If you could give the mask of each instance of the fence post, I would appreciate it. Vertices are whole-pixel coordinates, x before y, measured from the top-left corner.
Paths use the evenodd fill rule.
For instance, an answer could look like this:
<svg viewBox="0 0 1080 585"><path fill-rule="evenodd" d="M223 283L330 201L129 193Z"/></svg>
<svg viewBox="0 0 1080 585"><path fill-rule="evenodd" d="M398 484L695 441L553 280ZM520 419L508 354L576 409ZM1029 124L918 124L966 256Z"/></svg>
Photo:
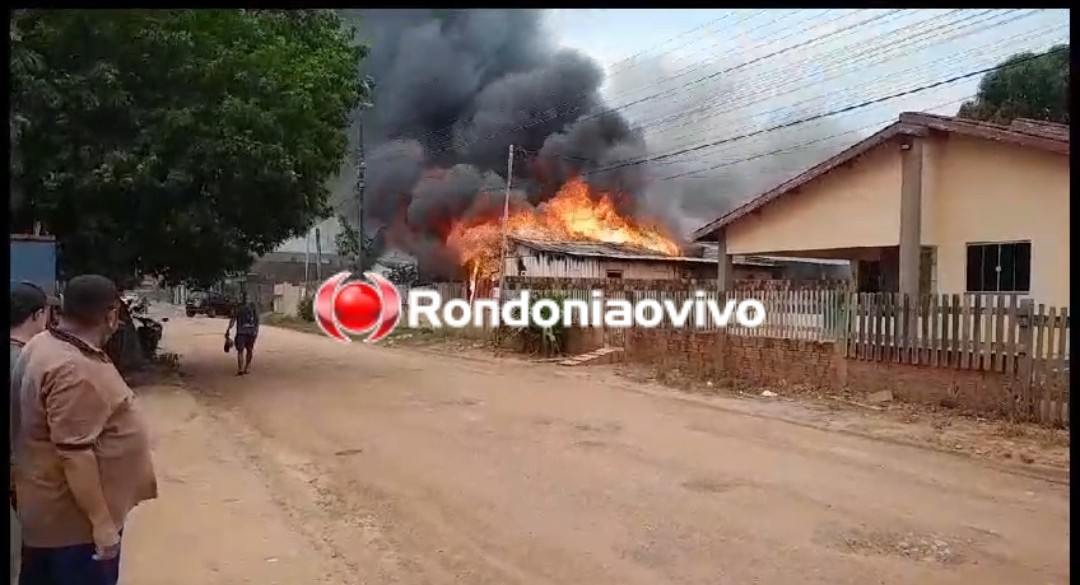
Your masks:
<svg viewBox="0 0 1080 585"><path fill-rule="evenodd" d="M1034 301L1029 299L1021 301L1018 319L1018 360L1019 393L1018 400L1014 400L1014 406L1023 405L1023 416L1031 416L1036 409L1033 385L1034 341L1033 331L1034 323Z"/></svg>
<svg viewBox="0 0 1080 585"><path fill-rule="evenodd" d="M853 316L856 296L854 293L838 292L837 296L840 300L840 316L833 325L834 330L838 330L838 335L834 336L835 343L832 361L833 386L838 390L844 389L847 384L847 361L850 356L851 340L854 321Z"/></svg>

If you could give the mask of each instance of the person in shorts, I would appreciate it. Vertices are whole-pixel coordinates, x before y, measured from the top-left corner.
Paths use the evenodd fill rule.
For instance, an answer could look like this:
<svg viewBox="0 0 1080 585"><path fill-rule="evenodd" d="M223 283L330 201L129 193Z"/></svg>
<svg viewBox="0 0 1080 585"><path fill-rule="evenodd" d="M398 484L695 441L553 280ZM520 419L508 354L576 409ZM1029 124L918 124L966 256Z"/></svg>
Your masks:
<svg viewBox="0 0 1080 585"><path fill-rule="evenodd" d="M236 326L236 333L233 339L233 345L236 349L237 363L237 376L246 375L249 371L253 356L253 351L259 329L259 316L255 304L248 300L246 293L230 319L225 335L227 340L234 325Z"/></svg>

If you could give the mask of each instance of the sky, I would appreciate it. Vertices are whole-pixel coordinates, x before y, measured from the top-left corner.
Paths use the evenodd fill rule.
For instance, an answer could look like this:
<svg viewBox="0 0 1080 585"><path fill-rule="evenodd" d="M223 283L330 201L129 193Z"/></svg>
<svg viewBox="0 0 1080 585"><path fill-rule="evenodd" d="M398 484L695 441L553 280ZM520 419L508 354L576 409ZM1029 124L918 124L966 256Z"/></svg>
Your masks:
<svg viewBox="0 0 1080 585"><path fill-rule="evenodd" d="M602 93L608 105L620 111L644 133L651 154L666 158L649 166L654 179L649 196L657 209L675 206L684 220L681 230L691 230L725 210L793 176L886 126L903 111L921 111L953 115L962 101L975 95L980 75L782 129L746 136L775 126L908 91L994 66L1008 56L1024 51L1039 52L1069 39L1069 10L1007 9L744 9L738 10L554 9L546 12L546 25L555 44L588 55L604 68L606 75ZM722 143L674 157L672 152L713 142ZM302 252L302 240L290 246Z"/></svg>
<svg viewBox="0 0 1080 585"><path fill-rule="evenodd" d="M681 231L689 231L734 206L798 174L893 122L903 110L954 115L962 101L975 95L981 74L928 89L918 89L995 66L1010 55L1025 51L1040 52L1069 39L1069 10L999 9L822 9L664 10L566 9L547 12L547 25L557 44L588 54L605 68L604 98L643 130L651 154L668 157L651 165L652 183L648 196L659 210L677 207ZM776 126L879 99L883 101L778 130ZM679 156L666 156L685 148L720 143ZM890 95L911 91L909 95L889 99Z"/></svg>
<svg viewBox="0 0 1080 585"><path fill-rule="evenodd" d="M1058 42L1069 42L1069 10L996 9L992 10L914 9L708 9L554 9L547 11L548 28L560 46L580 50L607 68L610 84L649 57L683 65L708 62L734 65L804 40L809 36L829 35L815 46L795 55L778 56L762 61L759 69L775 68L842 46L874 47L893 31L908 30L929 32L917 46L924 50L912 62L920 63L951 58L958 49L982 49L954 62L978 65L986 63L990 55L1006 55L1026 50L1042 50ZM945 33L953 31L974 33L951 41ZM957 86L973 92L978 80ZM846 25L855 25L845 33L839 30ZM631 63L619 63L630 57L637 57ZM863 26L861 21L881 17Z"/></svg>

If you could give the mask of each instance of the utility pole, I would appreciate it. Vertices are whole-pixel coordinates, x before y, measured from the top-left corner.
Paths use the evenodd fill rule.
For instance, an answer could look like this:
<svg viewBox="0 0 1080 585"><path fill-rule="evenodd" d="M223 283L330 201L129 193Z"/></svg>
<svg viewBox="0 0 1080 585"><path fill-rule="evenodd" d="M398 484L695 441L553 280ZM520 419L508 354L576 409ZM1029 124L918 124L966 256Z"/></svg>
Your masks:
<svg viewBox="0 0 1080 585"><path fill-rule="evenodd" d="M311 230L305 234L305 245L304 268L304 288L305 294L307 293L310 280L310 271L311 239Z"/></svg>
<svg viewBox="0 0 1080 585"><path fill-rule="evenodd" d="M508 237L509 201L512 183L512 178L514 154L514 146L510 145L508 152L507 170L502 231L502 245L499 269L498 299L501 304L507 296L505 291L506 277L506 268L508 249ZM500 354L502 339L502 324L495 331L495 343L494 352L497 358Z"/></svg>
<svg viewBox="0 0 1080 585"><path fill-rule="evenodd" d="M316 265L316 280L321 283L322 258L321 235L320 228L316 227L315 231Z"/></svg>
<svg viewBox="0 0 1080 585"><path fill-rule="evenodd" d="M500 275L499 288L499 300L502 301L505 297L506 262L508 251L508 229L509 201L511 190L513 166L514 154L514 146L510 144L508 156L507 172L502 231L502 247L499 271Z"/></svg>
<svg viewBox="0 0 1080 585"><path fill-rule="evenodd" d="M363 218L364 219L365 164L364 157L363 116L362 109L358 115L358 142L355 155L356 156L357 178L355 187L358 207L357 214L357 229L356 229L358 244L356 263L356 271L361 271L363 264L365 237Z"/></svg>

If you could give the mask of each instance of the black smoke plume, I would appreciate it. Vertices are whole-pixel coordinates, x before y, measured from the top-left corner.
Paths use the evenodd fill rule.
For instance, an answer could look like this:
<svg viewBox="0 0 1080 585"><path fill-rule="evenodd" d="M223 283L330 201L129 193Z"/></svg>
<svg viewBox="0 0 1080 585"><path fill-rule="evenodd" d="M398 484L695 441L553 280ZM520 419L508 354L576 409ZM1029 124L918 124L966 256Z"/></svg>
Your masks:
<svg viewBox="0 0 1080 585"><path fill-rule="evenodd" d="M373 107L362 114L366 171L364 230L380 230L381 242L417 257L421 271L438 276L457 276L457 260L442 247L446 233L454 219L501 212L510 144L518 148L513 176L515 205L536 205L551 197L567 177L646 155L644 139L621 115L606 108L598 92L604 78L602 69L584 54L554 47L542 27L542 11L519 9L452 10L408 10L362 9L341 11L346 22L359 28L359 38L369 45L369 55L361 64L359 74L371 77L375 84ZM586 176L599 187L614 188L627 195L619 203L627 213L637 213L642 185L641 169L632 166ZM348 219L358 216L353 189L357 170L350 159L335 188L334 202ZM354 149L360 126L355 125L351 132Z"/></svg>

